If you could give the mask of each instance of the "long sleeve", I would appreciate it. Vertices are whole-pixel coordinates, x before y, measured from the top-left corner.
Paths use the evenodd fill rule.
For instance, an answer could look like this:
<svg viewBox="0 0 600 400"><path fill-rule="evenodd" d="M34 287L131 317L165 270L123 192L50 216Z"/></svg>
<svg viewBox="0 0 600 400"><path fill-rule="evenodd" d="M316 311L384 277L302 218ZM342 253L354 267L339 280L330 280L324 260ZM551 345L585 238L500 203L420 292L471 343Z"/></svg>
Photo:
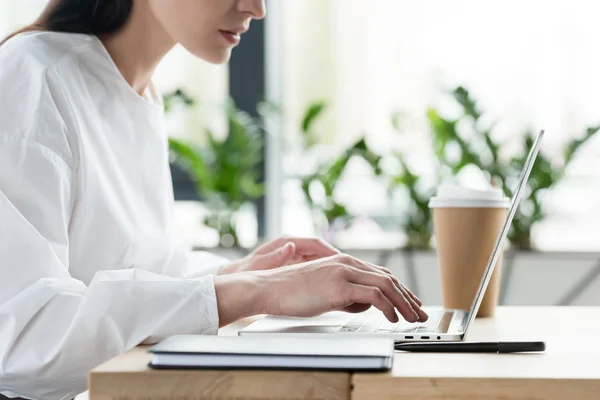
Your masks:
<svg viewBox="0 0 600 400"><path fill-rule="evenodd" d="M191 246L179 237L173 226L174 212L174 198L171 174L165 159L165 179L164 186L167 188L166 193L167 201L170 205L170 209L168 215L169 222L166 224L173 242L168 260L164 263L143 266L142 268L149 271L170 276L191 279L197 278L209 275L217 276L223 266L230 264L231 260L210 252L204 251L192 251Z"/></svg>
<svg viewBox="0 0 600 400"><path fill-rule="evenodd" d="M72 169L61 157L43 145L0 133L0 393L47 399L62 399L71 398L86 389L86 375L91 368L144 341L156 341L174 333L215 333L218 326L218 316L213 281L210 275L193 280L178 279L136 269L98 271L88 286L70 276L68 228L72 205Z"/></svg>
<svg viewBox="0 0 600 400"><path fill-rule="evenodd" d="M144 268L145 270L169 276L190 279L200 278L209 275L216 276L222 267L230 263L231 261L216 254L204 251L192 251L184 242L180 242L173 246L173 252L168 262L159 265L158 268Z"/></svg>

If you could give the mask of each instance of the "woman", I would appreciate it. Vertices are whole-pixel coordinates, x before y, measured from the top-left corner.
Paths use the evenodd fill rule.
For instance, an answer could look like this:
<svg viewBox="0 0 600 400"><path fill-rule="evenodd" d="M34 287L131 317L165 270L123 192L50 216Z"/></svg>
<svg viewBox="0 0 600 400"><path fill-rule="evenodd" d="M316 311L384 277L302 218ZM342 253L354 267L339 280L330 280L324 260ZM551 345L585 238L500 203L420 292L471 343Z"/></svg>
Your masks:
<svg viewBox="0 0 600 400"><path fill-rule="evenodd" d="M420 301L386 270L352 258L317 239L283 238L267 244L247 257L231 263L207 253L189 252L175 244L172 216L173 197L168 165L162 103L150 81L156 65L177 42L195 55L212 63L225 63L252 20L265 17L264 0L135 0L52 0L35 24L12 36L0 46L0 384L0 396L36 398L70 398L86 389L86 374L91 368L143 342L154 342L175 333L215 334L218 328L241 318L263 313L292 316L313 316L330 310L363 311L372 305L382 310L390 321L398 321L396 310L408 321L427 320Z"/></svg>

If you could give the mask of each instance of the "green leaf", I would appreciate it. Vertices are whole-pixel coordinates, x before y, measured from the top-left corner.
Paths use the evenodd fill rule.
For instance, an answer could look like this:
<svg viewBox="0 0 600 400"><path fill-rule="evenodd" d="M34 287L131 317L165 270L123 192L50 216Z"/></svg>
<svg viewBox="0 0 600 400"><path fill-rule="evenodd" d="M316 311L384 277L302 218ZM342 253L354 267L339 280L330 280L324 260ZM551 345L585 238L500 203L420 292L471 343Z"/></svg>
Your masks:
<svg viewBox="0 0 600 400"><path fill-rule="evenodd" d="M257 110L260 115L265 118L279 116L284 112L282 105L278 103L271 101L265 100L258 103Z"/></svg>
<svg viewBox="0 0 600 400"><path fill-rule="evenodd" d="M600 131L600 126L596 126L594 127L588 127L585 133L581 139L575 139L570 142L567 146L565 153L565 165L567 165L573 158L575 154L583 144L584 144L590 139L595 136L598 131Z"/></svg>
<svg viewBox="0 0 600 400"><path fill-rule="evenodd" d="M453 138L457 136L456 131L456 121L448 121L441 117L435 109L429 108L426 114L428 120L434 137L434 145L437 157L441 160L445 160L445 153L447 145Z"/></svg>
<svg viewBox="0 0 600 400"><path fill-rule="evenodd" d="M240 185L241 189L245 196L250 199L254 199L258 198L264 194L264 185L255 182L255 180L248 176L243 176L240 180Z"/></svg>
<svg viewBox="0 0 600 400"><path fill-rule="evenodd" d="M163 95L163 100L164 108L166 113L170 112L176 105L180 105L186 107L190 107L196 104L195 99L190 96L184 91L182 89L178 89L174 91Z"/></svg>
<svg viewBox="0 0 600 400"><path fill-rule="evenodd" d="M395 111L392 115L391 120L391 124L394 130L399 131L400 131L402 127L402 123L404 119L408 118L408 116L406 112L399 111Z"/></svg>
<svg viewBox="0 0 600 400"><path fill-rule="evenodd" d="M485 131L484 130L483 134L485 141L486 144L489 150L492 157L492 162L493 164L497 164L499 160L499 151L500 151L499 147L493 140L491 136L491 130L489 129Z"/></svg>
<svg viewBox="0 0 600 400"><path fill-rule="evenodd" d="M302 120L301 129L302 133L308 133L311 129L313 124L323 112L327 106L324 101L322 101L311 104L307 110Z"/></svg>
<svg viewBox="0 0 600 400"><path fill-rule="evenodd" d="M476 102L470 95L468 91L463 87L458 86L453 92L453 95L455 99L463 108L465 114L472 117L476 121L482 116L477 110Z"/></svg>
<svg viewBox="0 0 600 400"><path fill-rule="evenodd" d="M368 151L368 147L365 139L363 135L351 148L353 151L361 153Z"/></svg>
<svg viewBox="0 0 600 400"><path fill-rule="evenodd" d="M205 162L200 152L198 151L188 143L173 138L169 138L169 148L175 159L175 163L188 172L191 178L201 186L202 190L211 191L214 187L214 183L208 167Z"/></svg>
<svg viewBox="0 0 600 400"><path fill-rule="evenodd" d="M338 203L333 203L332 207L329 209L325 210L325 215L328 222L331 223L337 219L340 218L349 217L349 214L345 206L342 205Z"/></svg>

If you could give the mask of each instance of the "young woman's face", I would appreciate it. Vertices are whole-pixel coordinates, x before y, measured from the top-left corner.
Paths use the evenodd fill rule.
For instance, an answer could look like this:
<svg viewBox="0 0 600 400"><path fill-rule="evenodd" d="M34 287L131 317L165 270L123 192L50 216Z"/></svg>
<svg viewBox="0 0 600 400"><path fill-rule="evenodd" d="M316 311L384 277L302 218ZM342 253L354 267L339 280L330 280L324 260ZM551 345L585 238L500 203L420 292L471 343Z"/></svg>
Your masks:
<svg viewBox="0 0 600 400"><path fill-rule="evenodd" d="M241 35L248 30L252 19L263 19L266 13L265 0L149 0L150 7L155 17L169 35L193 54L209 62L216 63L224 63L229 60L232 49L243 39Z"/></svg>

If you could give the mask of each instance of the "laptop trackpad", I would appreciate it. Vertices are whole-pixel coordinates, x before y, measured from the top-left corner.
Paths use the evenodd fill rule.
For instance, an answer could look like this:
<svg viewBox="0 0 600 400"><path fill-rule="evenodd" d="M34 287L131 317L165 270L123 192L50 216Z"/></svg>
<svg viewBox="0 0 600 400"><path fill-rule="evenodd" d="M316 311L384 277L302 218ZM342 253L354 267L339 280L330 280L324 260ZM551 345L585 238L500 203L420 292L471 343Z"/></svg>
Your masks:
<svg viewBox="0 0 600 400"><path fill-rule="evenodd" d="M270 316L257 321L241 331L240 334L255 332L267 333L271 332L284 333L288 332L299 333L334 333L350 319L352 315L344 312L329 312L319 316L310 318L304 318L282 317Z"/></svg>

